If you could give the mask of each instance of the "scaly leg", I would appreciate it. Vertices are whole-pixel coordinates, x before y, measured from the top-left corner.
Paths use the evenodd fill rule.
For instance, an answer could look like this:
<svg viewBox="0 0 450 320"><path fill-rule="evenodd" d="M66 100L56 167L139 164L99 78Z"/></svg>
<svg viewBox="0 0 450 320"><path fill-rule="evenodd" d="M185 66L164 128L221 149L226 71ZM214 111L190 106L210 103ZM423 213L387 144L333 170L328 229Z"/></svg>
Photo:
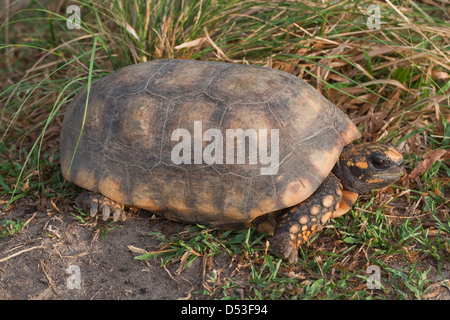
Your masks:
<svg viewBox="0 0 450 320"><path fill-rule="evenodd" d="M326 222L333 216L333 212L339 211L339 208L343 194L342 186L338 178L331 173L310 197L300 204L291 208L287 209L278 217L272 241L272 250L279 256L292 262L298 260L298 248L304 243L316 232L321 229ZM350 206L347 211L352 207Z"/></svg>

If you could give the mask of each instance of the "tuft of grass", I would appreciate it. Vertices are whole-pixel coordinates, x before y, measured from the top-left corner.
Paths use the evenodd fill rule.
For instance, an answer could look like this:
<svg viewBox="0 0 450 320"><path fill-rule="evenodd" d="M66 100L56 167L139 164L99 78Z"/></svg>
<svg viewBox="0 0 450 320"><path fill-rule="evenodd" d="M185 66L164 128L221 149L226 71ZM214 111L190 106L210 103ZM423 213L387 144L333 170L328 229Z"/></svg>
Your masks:
<svg viewBox="0 0 450 320"><path fill-rule="evenodd" d="M0 221L0 238L5 238L12 235L17 234L18 234L22 231L25 226L25 222L9 220L5 219Z"/></svg>
<svg viewBox="0 0 450 320"><path fill-rule="evenodd" d="M161 266L179 259L183 260L183 268L188 267L195 260L206 255L210 257L220 254L227 254L231 256L235 254L241 254L246 249L252 248L255 244L259 243L264 235L260 234L257 238L252 240L252 243L249 243L249 236L252 231L251 229L238 231L228 230L223 232L213 231L211 229L201 225L196 225L191 227L186 231L169 238L161 232L151 232L149 235L157 238L161 243L162 247L158 250L154 252L149 252L135 257L135 259L142 260L156 258L162 258Z"/></svg>

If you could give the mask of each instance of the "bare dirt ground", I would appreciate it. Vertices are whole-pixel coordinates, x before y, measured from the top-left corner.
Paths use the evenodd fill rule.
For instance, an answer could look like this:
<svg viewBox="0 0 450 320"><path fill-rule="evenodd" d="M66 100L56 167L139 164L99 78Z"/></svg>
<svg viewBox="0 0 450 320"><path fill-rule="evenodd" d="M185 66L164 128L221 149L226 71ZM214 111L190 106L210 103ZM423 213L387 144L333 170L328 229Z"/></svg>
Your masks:
<svg viewBox="0 0 450 320"><path fill-rule="evenodd" d="M159 245L158 241L147 235L151 231L159 231L170 234L185 229L185 225L152 218L150 213L140 212L124 222L115 225L123 226L108 231L104 237L101 229L106 228L109 222L98 221L97 228L81 224L68 212L75 212L70 206L60 208L61 213L48 215L46 211L38 209L36 205L21 200L16 208L2 215L2 219L17 219L26 220L33 218L25 229L18 235L0 239L0 299L156 299L172 299L193 298L194 291L202 291L203 273L201 259L196 259L193 264L176 277L177 265L161 267L160 261L154 260L141 261L133 259L137 254L132 252L127 246L133 246L137 248L154 249ZM230 261L223 261L223 268L228 268Z"/></svg>

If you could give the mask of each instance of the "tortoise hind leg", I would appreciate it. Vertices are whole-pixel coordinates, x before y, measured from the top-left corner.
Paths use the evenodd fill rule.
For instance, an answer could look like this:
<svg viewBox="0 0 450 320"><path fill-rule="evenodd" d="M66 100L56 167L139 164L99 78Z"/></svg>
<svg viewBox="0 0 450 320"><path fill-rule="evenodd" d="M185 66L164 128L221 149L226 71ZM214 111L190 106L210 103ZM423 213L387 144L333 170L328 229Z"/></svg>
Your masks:
<svg viewBox="0 0 450 320"><path fill-rule="evenodd" d="M279 256L292 262L298 260L298 248L309 239L312 234L321 229L326 222L331 218L334 211L339 209L339 207L343 193L342 186L339 181L331 172L330 174L310 197L300 204L291 208L287 209L278 217L271 246L273 251Z"/></svg>
<svg viewBox="0 0 450 320"><path fill-rule="evenodd" d="M104 196L98 193L89 193L85 192L78 196L76 200L76 205L85 211L90 213L91 217L95 217L99 211L100 213L101 211L103 220L107 220L112 214L113 221L115 222L119 220L126 221L126 214L123 205Z"/></svg>

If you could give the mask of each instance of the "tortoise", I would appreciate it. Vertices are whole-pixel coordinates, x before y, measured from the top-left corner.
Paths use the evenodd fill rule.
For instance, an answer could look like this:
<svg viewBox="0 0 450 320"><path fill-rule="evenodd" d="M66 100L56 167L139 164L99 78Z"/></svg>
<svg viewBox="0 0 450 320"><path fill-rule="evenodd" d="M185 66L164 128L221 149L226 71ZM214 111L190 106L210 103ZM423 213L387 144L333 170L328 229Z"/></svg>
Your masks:
<svg viewBox="0 0 450 320"><path fill-rule="evenodd" d="M403 158L392 144L368 143L351 143L360 137L359 131L346 114L306 82L285 72L264 67L192 60L169 59L136 64L118 70L92 84L88 96L86 87L76 94L66 111L61 131L61 169L65 179L89 191L80 195L75 203L94 216L101 212L103 219L126 220L124 205L155 212L171 220L220 228L241 228L253 226L273 234L271 249L277 255L292 262L297 260L299 247L304 243L328 221L349 211L360 193L388 186L398 180L403 173Z"/></svg>

